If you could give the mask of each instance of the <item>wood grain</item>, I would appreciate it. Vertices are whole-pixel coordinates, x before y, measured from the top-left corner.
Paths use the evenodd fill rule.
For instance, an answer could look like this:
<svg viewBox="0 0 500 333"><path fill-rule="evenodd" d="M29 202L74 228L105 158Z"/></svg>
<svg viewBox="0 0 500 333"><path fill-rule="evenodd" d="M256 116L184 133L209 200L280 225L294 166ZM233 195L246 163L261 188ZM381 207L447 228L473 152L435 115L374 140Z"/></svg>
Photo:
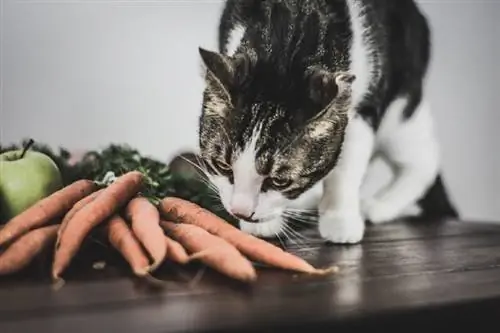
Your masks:
<svg viewBox="0 0 500 333"><path fill-rule="evenodd" d="M90 245L69 269L67 284L59 291L53 291L37 265L23 275L0 280L0 332L12 333L37 331L42 332L67 332L69 326L73 332L109 332L114 329L122 332L242 332L247 331L270 332L290 328L334 332L349 331L439 331L472 325L476 328L495 324L500 312L500 226L479 223L423 221L419 222L402 221L395 223L370 227L362 244L351 246L338 246L325 244L314 229L301 232L308 239L285 244L290 250L317 266L340 265L340 274L327 277L302 277L275 269L259 268L259 281L254 287L244 287L210 270L206 270L200 282L190 289L186 282L174 283L163 290L141 289L116 258L96 245ZM182 269L174 265L166 265L158 271L158 277L179 282L182 275L192 278L201 269L196 264ZM109 265L102 271L93 270L92 263L97 260L105 260Z"/></svg>

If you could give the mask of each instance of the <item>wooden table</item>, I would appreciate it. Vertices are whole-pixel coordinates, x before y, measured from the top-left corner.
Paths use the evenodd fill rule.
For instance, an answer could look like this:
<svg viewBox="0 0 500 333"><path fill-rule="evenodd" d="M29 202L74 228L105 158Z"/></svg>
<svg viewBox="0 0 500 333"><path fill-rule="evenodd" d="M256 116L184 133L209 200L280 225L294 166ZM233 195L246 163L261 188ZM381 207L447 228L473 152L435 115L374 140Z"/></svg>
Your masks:
<svg viewBox="0 0 500 333"><path fill-rule="evenodd" d="M158 276L171 281L161 289L148 288L128 275L125 267L113 263L117 259L101 249L84 249L68 273L66 285L58 291L51 290L45 269L31 268L27 274L0 279L0 333L63 332L155 332L243 332L247 331L276 332L280 329L296 328L313 332L394 331L403 332L412 331L425 332L470 327L480 331L482 327L495 326L500 315L500 226L453 221L445 222L412 222L408 221L369 227L364 243L353 246L324 245L313 229L302 233L308 240L300 244L288 244L289 250L301 256L317 266L339 265L341 271L336 275L321 278L305 277L265 268L261 269L259 282L250 288L231 281L207 269L200 273L200 266L182 268L165 265ZM101 259L109 262L104 270L92 269L92 262ZM201 279L192 281L197 272Z"/></svg>

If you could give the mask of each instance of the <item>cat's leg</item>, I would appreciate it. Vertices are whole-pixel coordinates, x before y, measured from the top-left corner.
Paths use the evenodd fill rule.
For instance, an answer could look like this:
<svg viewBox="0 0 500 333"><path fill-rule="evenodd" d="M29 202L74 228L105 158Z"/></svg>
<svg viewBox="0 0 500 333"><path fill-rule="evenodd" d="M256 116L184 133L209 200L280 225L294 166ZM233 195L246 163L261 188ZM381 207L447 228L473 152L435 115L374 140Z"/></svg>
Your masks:
<svg viewBox="0 0 500 333"><path fill-rule="evenodd" d="M359 116L352 119L347 127L341 154L336 166L329 175L325 178L323 195L319 208L319 230L322 237L334 243L352 244L357 243L363 238L365 227L364 220L360 211L360 188L373 152L374 142L374 131L368 124Z"/></svg>
<svg viewBox="0 0 500 333"><path fill-rule="evenodd" d="M434 182L439 172L439 151L438 142L435 136L430 108L424 101L415 108L413 115L408 119L403 119L402 113L409 102L405 99L398 99L391 104L379 129L378 137L380 141L377 147L394 170L394 177L391 183L373 197L363 202L362 209L366 219L373 223L379 223L392 221L400 217L404 211L417 201Z"/></svg>

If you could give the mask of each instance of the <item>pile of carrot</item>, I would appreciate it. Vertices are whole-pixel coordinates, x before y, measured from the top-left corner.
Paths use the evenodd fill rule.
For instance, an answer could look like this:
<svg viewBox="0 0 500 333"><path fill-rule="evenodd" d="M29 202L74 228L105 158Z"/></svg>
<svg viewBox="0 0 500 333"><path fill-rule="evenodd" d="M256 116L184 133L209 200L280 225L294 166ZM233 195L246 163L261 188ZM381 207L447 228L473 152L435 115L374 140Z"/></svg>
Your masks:
<svg viewBox="0 0 500 333"><path fill-rule="evenodd" d="M251 260L277 268L304 273L321 275L336 271L336 266L329 269L317 269L302 259L289 253L270 243L241 231L209 211L191 202L175 197L164 197L157 206L140 194L146 180L139 171L131 171L120 176L113 182L103 187L90 180L79 180L43 199L9 221L0 231L0 275L12 274L25 268L43 251L52 245L54 249L51 270L52 279L56 282L60 280L90 233L98 227L102 229L107 240L114 250L118 252L129 265L134 275L141 277L149 276L166 261L184 265L196 260L230 278L249 283L257 280L257 273Z"/></svg>

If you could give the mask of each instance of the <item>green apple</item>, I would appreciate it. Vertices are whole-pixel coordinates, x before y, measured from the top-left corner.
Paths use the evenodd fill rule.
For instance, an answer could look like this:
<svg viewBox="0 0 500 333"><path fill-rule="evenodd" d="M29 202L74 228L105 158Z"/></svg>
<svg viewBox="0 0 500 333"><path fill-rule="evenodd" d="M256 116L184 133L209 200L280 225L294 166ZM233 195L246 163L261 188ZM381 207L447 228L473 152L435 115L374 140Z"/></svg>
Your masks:
<svg viewBox="0 0 500 333"><path fill-rule="evenodd" d="M0 154L0 222L5 222L17 215L40 200L48 196L54 192L62 188L63 184L61 172L53 160L48 156L40 152L29 150L34 143L31 139L28 144L21 150L8 151Z"/></svg>

